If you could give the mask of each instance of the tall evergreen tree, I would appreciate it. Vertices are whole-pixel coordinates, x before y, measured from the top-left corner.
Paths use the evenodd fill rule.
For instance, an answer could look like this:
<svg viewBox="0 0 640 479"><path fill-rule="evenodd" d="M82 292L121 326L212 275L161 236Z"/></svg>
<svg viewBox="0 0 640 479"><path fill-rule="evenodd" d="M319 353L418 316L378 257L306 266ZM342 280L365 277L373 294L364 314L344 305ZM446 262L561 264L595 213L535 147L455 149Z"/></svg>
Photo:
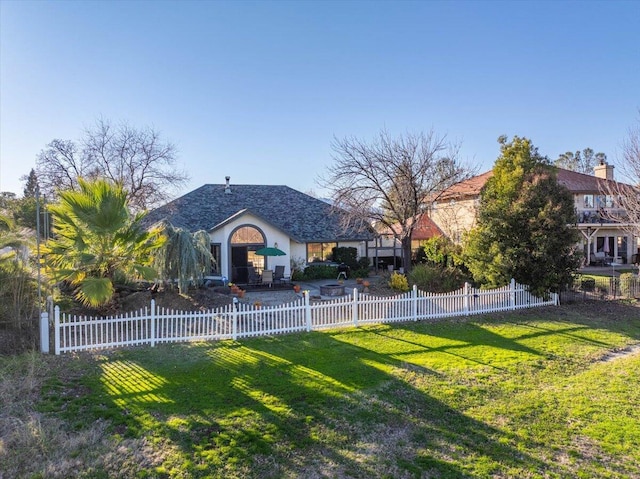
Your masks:
<svg viewBox="0 0 640 479"><path fill-rule="evenodd" d="M20 178L25 181L25 185L23 191L23 198L35 198L38 190L38 181L36 173L32 167L29 174Z"/></svg>
<svg viewBox="0 0 640 479"><path fill-rule="evenodd" d="M546 158L542 157L528 139L516 137L509 143L505 137L500 137L501 155L494 164L493 174L482 190L476 226L466 238L464 254L465 261L475 280L487 286L503 286L513 278L520 283L529 285L533 293L543 295L550 290L555 290L569 281L571 275L578 267L580 258L574 250L578 239L576 230L572 226L575 221L574 199L568 190L557 182L554 170Z"/></svg>

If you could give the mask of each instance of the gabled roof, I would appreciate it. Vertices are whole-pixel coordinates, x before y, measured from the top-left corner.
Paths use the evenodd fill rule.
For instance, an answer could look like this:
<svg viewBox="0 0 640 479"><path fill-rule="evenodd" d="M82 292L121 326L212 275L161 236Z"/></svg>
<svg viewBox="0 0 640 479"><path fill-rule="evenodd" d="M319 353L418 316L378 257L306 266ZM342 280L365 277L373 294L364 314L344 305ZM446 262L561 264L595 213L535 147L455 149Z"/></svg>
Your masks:
<svg viewBox="0 0 640 479"><path fill-rule="evenodd" d="M320 200L283 185L246 185L230 184L230 193L225 192L226 184L206 184L150 212L144 220L148 225L165 219L175 226L194 231L203 230L211 232L223 226L233 217L238 217L248 213L257 216L283 232L295 241L302 243L307 242L356 241L371 239L372 235L369 231L345 230L341 227L339 219L332 206Z"/></svg>
<svg viewBox="0 0 640 479"><path fill-rule="evenodd" d="M558 183L562 184L574 194L601 194L602 191L607 191L607 186L613 186L622 184L611 180L600 178L594 176L560 168L555 168L556 170ZM461 182L447 189L438 197L438 201L453 199L462 199L478 197L487 180L493 176L493 171L491 170Z"/></svg>
<svg viewBox="0 0 640 479"><path fill-rule="evenodd" d="M573 193L599 194L604 191L608 191L608 186L614 187L620 184L615 181L596 177L595 176L576 172L560 168L557 168L557 178L558 182L568 188Z"/></svg>
<svg viewBox="0 0 640 479"><path fill-rule="evenodd" d="M472 198L480 195L480 192L489 178L493 176L493 170L489 171L460 182L452 186L445 190L438 196L437 201L441 201L445 200L454 199Z"/></svg>
<svg viewBox="0 0 640 479"><path fill-rule="evenodd" d="M438 236L444 236L444 234L440 228L432 220L427 214L421 214L417 222L413 227L411 238L413 240L426 240ZM401 232L401 228L399 224L396 223L390 227L383 229L379 234L391 235L395 233L397 234ZM414 222L416 217L414 217L406 223L410 226Z"/></svg>

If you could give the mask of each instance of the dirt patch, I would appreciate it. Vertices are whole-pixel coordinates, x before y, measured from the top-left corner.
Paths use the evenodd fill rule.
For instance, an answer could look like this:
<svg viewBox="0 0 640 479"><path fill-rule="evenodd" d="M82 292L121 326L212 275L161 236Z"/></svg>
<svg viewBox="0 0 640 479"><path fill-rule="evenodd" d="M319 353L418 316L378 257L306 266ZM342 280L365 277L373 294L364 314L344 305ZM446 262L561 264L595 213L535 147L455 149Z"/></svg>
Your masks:
<svg viewBox="0 0 640 479"><path fill-rule="evenodd" d="M189 296L179 294L178 290L168 290L160 291L154 294L149 291L137 292L120 298L119 302L118 309L122 311L131 311L140 309L149 306L151 299L154 299L158 307L175 310L206 310L221 307L232 303L233 299L232 295L213 288L203 288L191 291Z"/></svg>
<svg viewBox="0 0 640 479"><path fill-rule="evenodd" d="M632 346L609 353L604 356L599 360L602 362L610 362L619 359L638 354L640 354L640 343Z"/></svg>
<svg viewBox="0 0 640 479"><path fill-rule="evenodd" d="M130 291L121 292L107 307L99 309L86 308L77 303L65 311L73 315L102 316L108 316L139 311L150 307L153 298L157 307L178 311L186 311L207 310L222 307L232 303L234 299L228 288L200 288L190 291L188 296L182 295L176 290L167 289L155 292L148 290L128 292Z"/></svg>

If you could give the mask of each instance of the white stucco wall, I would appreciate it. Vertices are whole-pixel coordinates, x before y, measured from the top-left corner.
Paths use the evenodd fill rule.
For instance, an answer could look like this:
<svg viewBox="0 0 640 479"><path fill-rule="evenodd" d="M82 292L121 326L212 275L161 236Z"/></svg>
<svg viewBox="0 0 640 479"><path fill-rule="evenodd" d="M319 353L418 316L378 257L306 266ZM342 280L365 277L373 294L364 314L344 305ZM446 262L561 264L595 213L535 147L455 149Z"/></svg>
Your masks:
<svg viewBox="0 0 640 479"><path fill-rule="evenodd" d="M223 276L231 277L231 256L230 239L234 231L243 226L255 227L263 233L266 246L273 247L277 242L277 247L286 253L287 256L265 257L265 269L274 270L276 266L285 266L285 276L291 276L291 258L306 262L307 247L305 243L299 243L292 240L284 233L263 220L251 214L247 213L226 224L222 227L210 233L211 242L221 244L221 258L220 271ZM338 242L339 247L356 247L359 257L366 255L365 242Z"/></svg>
<svg viewBox="0 0 640 479"><path fill-rule="evenodd" d="M265 268L274 270L276 266L281 265L285 266L285 275L290 275L291 244L289 237L282 232L261 219L248 213L226 224L222 228L210 233L211 242L221 244L221 266L220 270L223 275L231 278L231 258L230 239L233 232L238 228L244 226L256 227L262 232L265 237L265 245L272 248L277 242L278 248L286 253L287 256L265 257Z"/></svg>

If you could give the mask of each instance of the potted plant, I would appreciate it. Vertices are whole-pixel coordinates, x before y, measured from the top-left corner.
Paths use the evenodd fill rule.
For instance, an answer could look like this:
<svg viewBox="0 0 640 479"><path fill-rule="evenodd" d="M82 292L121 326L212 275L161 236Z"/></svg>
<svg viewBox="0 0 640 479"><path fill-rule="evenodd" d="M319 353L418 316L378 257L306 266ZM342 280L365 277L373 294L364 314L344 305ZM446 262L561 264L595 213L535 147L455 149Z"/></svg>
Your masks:
<svg viewBox="0 0 640 479"><path fill-rule="evenodd" d="M362 284L363 284L363 291L364 293L368 293L369 291L370 282L368 280L364 280Z"/></svg>
<svg viewBox="0 0 640 479"><path fill-rule="evenodd" d="M294 284L293 287L295 293L299 293L301 289L300 285L296 284Z"/></svg>

